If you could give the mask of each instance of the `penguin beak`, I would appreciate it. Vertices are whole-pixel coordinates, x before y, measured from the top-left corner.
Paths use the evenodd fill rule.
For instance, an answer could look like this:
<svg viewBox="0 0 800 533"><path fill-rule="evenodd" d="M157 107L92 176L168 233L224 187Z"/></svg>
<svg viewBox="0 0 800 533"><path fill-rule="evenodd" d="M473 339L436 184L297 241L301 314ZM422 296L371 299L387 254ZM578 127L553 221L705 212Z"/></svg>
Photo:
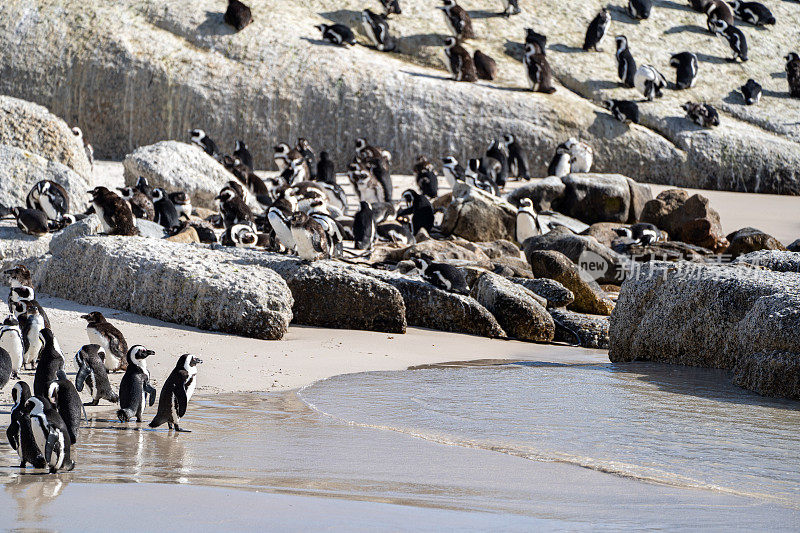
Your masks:
<svg viewBox="0 0 800 533"><path fill-rule="evenodd" d="M140 357L143 359L155 354L156 353L152 350L146 350L142 353L144 354Z"/></svg>
<svg viewBox="0 0 800 533"><path fill-rule="evenodd" d="M203 363L202 359L200 359L196 357L193 358L195 364L201 364Z"/></svg>
<svg viewBox="0 0 800 533"><path fill-rule="evenodd" d="M81 318L85 320L90 320L90 318L88 314L86 315L81 315L80 319Z"/></svg>

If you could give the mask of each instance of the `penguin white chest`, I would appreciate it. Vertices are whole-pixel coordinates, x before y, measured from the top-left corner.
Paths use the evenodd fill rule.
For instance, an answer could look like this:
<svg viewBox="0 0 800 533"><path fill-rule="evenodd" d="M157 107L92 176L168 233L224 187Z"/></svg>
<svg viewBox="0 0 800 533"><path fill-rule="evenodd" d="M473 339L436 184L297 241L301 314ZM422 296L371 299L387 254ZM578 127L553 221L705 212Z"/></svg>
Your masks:
<svg viewBox="0 0 800 533"><path fill-rule="evenodd" d="M540 234L534 217L531 213L523 211L517 214L516 223L516 238L519 243L523 243L526 239Z"/></svg>
<svg viewBox="0 0 800 533"><path fill-rule="evenodd" d="M52 204L49 197L45 194L40 196L39 201L42 208L48 219L53 220L57 220L61 217Z"/></svg>
<svg viewBox="0 0 800 533"><path fill-rule="evenodd" d="M19 371L23 361L23 346L21 334L17 329L7 329L0 332L0 347L6 350L11 357L12 363L12 371L15 373Z"/></svg>
<svg viewBox="0 0 800 533"><path fill-rule="evenodd" d="M99 219L101 227L104 233L110 233L113 231L113 227L108 224L104 215L104 211L102 207L97 203L93 203L97 216Z"/></svg>
<svg viewBox="0 0 800 533"><path fill-rule="evenodd" d="M313 260L317 258L317 253L314 248L311 238L311 234L302 228L293 228L291 230L297 249L298 256L304 260Z"/></svg>

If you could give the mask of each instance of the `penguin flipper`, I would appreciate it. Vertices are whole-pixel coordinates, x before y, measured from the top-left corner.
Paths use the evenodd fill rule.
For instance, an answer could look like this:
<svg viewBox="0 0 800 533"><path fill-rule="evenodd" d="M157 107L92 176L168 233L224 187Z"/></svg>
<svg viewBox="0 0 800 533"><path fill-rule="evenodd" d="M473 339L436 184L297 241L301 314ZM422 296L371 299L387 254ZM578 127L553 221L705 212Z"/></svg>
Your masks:
<svg viewBox="0 0 800 533"><path fill-rule="evenodd" d="M58 440L59 436L58 435L57 430L52 430L48 435L45 447L44 454L45 462L50 465L52 454L54 450L58 452L57 448Z"/></svg>
<svg viewBox="0 0 800 533"><path fill-rule="evenodd" d="M6 430L6 434L8 441L13 449L17 450L20 444L17 440L17 435L19 431L19 425L18 421L12 421Z"/></svg>
<svg viewBox="0 0 800 533"><path fill-rule="evenodd" d="M174 395L175 409L178 417L183 417L185 414L187 408L188 400L185 389L181 386L177 386L174 390Z"/></svg>
<svg viewBox="0 0 800 533"><path fill-rule="evenodd" d="M161 417L159 416L161 415L156 415L152 421L148 424L150 428L155 428L160 426L164 424L167 420Z"/></svg>
<svg viewBox="0 0 800 533"><path fill-rule="evenodd" d="M154 405L156 398L156 393L157 393L156 389L149 384L149 381L147 381L143 384L143 388L148 397L148 406L152 407Z"/></svg>

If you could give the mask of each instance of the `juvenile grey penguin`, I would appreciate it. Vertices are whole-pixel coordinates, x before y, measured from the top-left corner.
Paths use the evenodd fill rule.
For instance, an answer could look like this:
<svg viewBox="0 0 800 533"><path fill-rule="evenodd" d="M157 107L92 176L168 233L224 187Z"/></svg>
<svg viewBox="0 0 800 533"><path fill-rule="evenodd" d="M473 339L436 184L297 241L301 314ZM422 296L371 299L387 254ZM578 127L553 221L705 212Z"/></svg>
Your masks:
<svg viewBox="0 0 800 533"><path fill-rule="evenodd" d="M447 37L444 41L444 53L446 57L446 64L455 81L473 82L477 81L477 72L474 61L467 51L463 47L459 45L457 39L453 37Z"/></svg>
<svg viewBox="0 0 800 533"><path fill-rule="evenodd" d="M294 213L290 219L290 227L296 246L297 253L300 258L305 261L313 261L320 258L329 258L331 253L330 247L329 236L320 222L300 211Z"/></svg>
<svg viewBox="0 0 800 533"><path fill-rule="evenodd" d="M485 80L494 80L497 75L497 66L495 60L481 51L476 49L473 55L473 60L475 65L478 78Z"/></svg>
<svg viewBox="0 0 800 533"><path fill-rule="evenodd" d="M744 33L733 25L721 19L714 19L709 21L709 26L713 31L727 40L733 54L731 61L735 61L739 59L743 62L748 61L748 45Z"/></svg>
<svg viewBox="0 0 800 533"><path fill-rule="evenodd" d="M99 186L88 192L92 195L92 204L100 221L103 233L110 235L120 235L133 236L138 235L138 230L135 224L132 211L128 203L120 197L105 187Z"/></svg>
<svg viewBox="0 0 800 533"><path fill-rule="evenodd" d="M12 314L4 319L2 326L0 324L0 349L4 350L9 354L11 366L11 371L10 378L16 379L24 361L24 344L22 332L18 321Z"/></svg>
<svg viewBox="0 0 800 533"><path fill-rule="evenodd" d="M33 390L35 396L47 398L49 390L49 384L53 381L57 379L59 371L64 371L65 359L58 343L54 336L53 332L48 328L44 328L40 334L42 345L39 361L37 365L34 377Z"/></svg>
<svg viewBox="0 0 800 533"><path fill-rule="evenodd" d="M607 8L603 8L597 16L592 20L587 29L583 46L584 51L594 50L595 51L600 52L599 46L605 37L611 21L611 16Z"/></svg>
<svg viewBox="0 0 800 533"><path fill-rule="evenodd" d="M433 165L424 155L418 155L413 170L416 182L422 194L430 198L436 198L438 195L438 178Z"/></svg>
<svg viewBox="0 0 800 533"><path fill-rule="evenodd" d="M71 471L75 465L70 456L70 439L67 426L54 406L43 396L33 396L27 400L23 411L30 417L32 433L37 447L44 457L46 465L49 469L50 473L54 473L60 470Z"/></svg>
<svg viewBox="0 0 800 533"><path fill-rule="evenodd" d="M161 188L155 188L153 191L153 200L155 212L154 222L169 230L179 225L180 221L178 212L174 204L165 191Z"/></svg>
<svg viewBox="0 0 800 533"><path fill-rule="evenodd" d="M524 63L532 91L553 94L556 90L552 83L552 73L551 68L544 54L537 53L535 45L526 43L524 59Z"/></svg>
<svg viewBox="0 0 800 533"><path fill-rule="evenodd" d="M354 46L356 42L355 36L350 28L342 24L334 24L330 25L326 24L320 24L315 26L322 34L323 40L332 44L342 46Z"/></svg>
<svg viewBox="0 0 800 533"><path fill-rule="evenodd" d="M634 84L637 90L639 90L648 101L652 101L655 98L660 98L663 94L663 90L667 85L666 78L656 68L651 65L641 65L637 70L634 77Z"/></svg>
<svg viewBox="0 0 800 533"><path fill-rule="evenodd" d="M354 248L358 250L371 250L374 244L377 234L375 221L372 210L369 203L365 201L361 201L359 210L355 215L353 225Z"/></svg>
<svg viewBox="0 0 800 533"><path fill-rule="evenodd" d="M202 360L190 354L182 354L178 360L176 366L165 381L160 393L157 414L148 426L155 428L167 423L170 429L174 429L178 432L189 432L189 430L181 429L178 423L186 412L188 403L191 399L196 386L197 365L201 364Z"/></svg>
<svg viewBox="0 0 800 533"><path fill-rule="evenodd" d="M191 142L199 147L207 154L217 160L221 159L221 155L217 145L206 133L203 129L194 129L189 131Z"/></svg>
<svg viewBox="0 0 800 533"><path fill-rule="evenodd" d="M133 187L123 187L118 189L122 198L128 202L135 218L153 221L155 217L155 210L153 202L150 197L142 192L138 189Z"/></svg>
<svg viewBox="0 0 800 533"><path fill-rule="evenodd" d="M14 207L9 210L16 220L17 227L22 232L26 234L38 237L45 235L49 232L49 226L48 219L45 213L37 209L29 209L18 207Z"/></svg>
<svg viewBox="0 0 800 533"><path fill-rule="evenodd" d="M738 0L731 0L729 3L736 17L746 22L755 26L775 25L776 20L773 14L764 4L757 2L753 2Z"/></svg>
<svg viewBox="0 0 800 533"><path fill-rule="evenodd" d="M56 182L49 180L44 180L38 182L33 186L26 199L26 204L29 209L35 209L44 212L49 220L58 221L65 215L69 213L70 207L69 196L65 188Z"/></svg>
<svg viewBox="0 0 800 533"><path fill-rule="evenodd" d="M686 111L687 118L698 125L705 128L710 128L715 126L719 126L720 122L718 113L714 107L709 104L704 104L698 103L688 102L681 107Z"/></svg>
<svg viewBox="0 0 800 533"><path fill-rule="evenodd" d="M443 0L443 5L436 8L442 10L448 27L456 38L460 41L476 38L473 30L470 15L454 0Z"/></svg>
<svg viewBox="0 0 800 533"><path fill-rule="evenodd" d="M785 58L786 61L785 70L787 74L787 80L789 87L790 96L794 98L800 98L800 55L794 52L790 52Z"/></svg>
<svg viewBox="0 0 800 533"><path fill-rule="evenodd" d="M224 22L235 28L239 32L252 22L252 14L250 8L239 0L229 0L227 8L223 18Z"/></svg>
<svg viewBox="0 0 800 533"><path fill-rule="evenodd" d="M89 344L83 346L76 355L75 359L78 369L75 380L75 387L78 392L83 392L84 385L88 385L93 400L84 405L95 406L99 404L100 399L104 399L112 403L117 403L119 398L116 392L112 389L104 363L106 352L99 344Z"/></svg>
<svg viewBox="0 0 800 533"><path fill-rule="evenodd" d="M75 444L79 433L80 423L83 406L78 392L73 384L69 380L63 370L57 371L57 379L51 382L48 387L48 398L52 404L58 411L68 430L70 440L70 444Z"/></svg>
<svg viewBox="0 0 800 533"><path fill-rule="evenodd" d="M381 14L377 14L368 9L364 9L361 14L361 21L364 32L378 51L387 52L393 51L396 46L394 37L390 34L388 24L386 20L386 15Z"/></svg>
<svg viewBox="0 0 800 533"><path fill-rule="evenodd" d="M739 87L746 105L756 105L759 103L762 93L762 86L753 79L748 79L744 86Z"/></svg>
<svg viewBox="0 0 800 533"><path fill-rule="evenodd" d="M148 349L140 345L135 345L126 353L127 368L120 383L119 396L120 409L116 412L118 419L122 422L127 422L135 417L137 422L141 422L143 413L146 406L151 406L155 403L156 391L150 383L150 374L147 368L147 357L154 355L154 351Z"/></svg>
<svg viewBox="0 0 800 533"><path fill-rule="evenodd" d="M123 334L104 317L102 313L98 311L94 311L80 317L88 322L86 329L90 343L96 344L102 347L105 353L104 366L110 372L114 372L120 370L125 370L127 362L126 357L128 350L128 346Z"/></svg>
<svg viewBox="0 0 800 533"><path fill-rule="evenodd" d="M614 99L604 101L604 108L605 106L618 121L625 123L639 123L639 118L640 116L637 102L621 100L612 100Z"/></svg>
<svg viewBox="0 0 800 533"><path fill-rule="evenodd" d="M624 86L631 88L635 87L634 78L637 68L635 61L630 51L627 38L622 35L616 37L616 51L615 55L618 67L618 76Z"/></svg>
<svg viewBox="0 0 800 533"><path fill-rule="evenodd" d="M30 415L24 411L25 405L31 397L30 385L23 381L18 381L12 389L11 393L13 404L10 414L10 424L7 428L6 433L10 445L17 453L21 461L19 467L24 469L28 463L35 468L46 468L45 460L36 443L32 432Z"/></svg>
<svg viewBox="0 0 800 533"><path fill-rule="evenodd" d="M527 161L522 148L517 141L515 136L511 134L504 134L502 138L508 158L508 167L509 175L520 179L529 180L530 178Z"/></svg>
<svg viewBox="0 0 800 533"><path fill-rule="evenodd" d="M564 144L570 152L570 173L590 173L593 162L593 148L587 143L574 138L569 138Z"/></svg>
<svg viewBox="0 0 800 533"><path fill-rule="evenodd" d="M630 17L634 19L648 19L652 9L652 0L628 0L627 12Z"/></svg>
<svg viewBox="0 0 800 533"><path fill-rule="evenodd" d="M465 295L469 293L469 290L463 270L450 264L436 262L429 256L423 256L412 260L424 280L440 289L447 291Z"/></svg>
<svg viewBox="0 0 800 533"><path fill-rule="evenodd" d="M672 55L670 62L670 66L676 69L676 85L677 89L688 89L693 87L696 81L698 70L698 60L696 54L689 52L682 52Z"/></svg>

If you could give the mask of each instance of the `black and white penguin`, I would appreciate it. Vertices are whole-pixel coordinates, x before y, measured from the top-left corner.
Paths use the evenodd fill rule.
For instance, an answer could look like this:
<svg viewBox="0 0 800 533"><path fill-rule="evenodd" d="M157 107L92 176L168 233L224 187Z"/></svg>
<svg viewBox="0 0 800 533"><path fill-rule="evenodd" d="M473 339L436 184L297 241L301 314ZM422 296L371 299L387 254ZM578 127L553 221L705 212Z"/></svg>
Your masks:
<svg viewBox="0 0 800 533"><path fill-rule="evenodd" d="M593 148L587 143L574 138L569 138L564 144L569 151L571 159L570 162L570 173L590 173L593 162Z"/></svg>
<svg viewBox="0 0 800 533"><path fill-rule="evenodd" d="M586 51L592 50L600 52L599 46L605 37L611 21L611 16L607 8L603 8L597 16L592 20L587 29L583 46L583 50Z"/></svg>
<svg viewBox="0 0 800 533"><path fill-rule="evenodd" d="M529 198L521 198L516 217L516 223L515 236L518 243L522 244L526 239L543 234L540 224L538 216L533 206L533 201Z"/></svg>
<svg viewBox="0 0 800 533"><path fill-rule="evenodd" d="M329 238L325 229L320 222L300 211L296 211L290 218L290 229L296 245L297 256L304 261L313 261L322 258L329 258L331 254Z"/></svg>
<svg viewBox="0 0 800 533"><path fill-rule="evenodd" d="M676 89L691 89L695 84L698 71L698 60L696 54L689 52L683 52L672 55L670 62L670 66L676 69Z"/></svg>
<svg viewBox="0 0 800 533"><path fill-rule="evenodd" d="M12 377L13 371L13 364L11 356L4 348L0 347L0 390L2 390Z"/></svg>
<svg viewBox="0 0 800 533"><path fill-rule="evenodd" d="M401 6L400 5L399 0L380 0L383 7L387 16L393 14L398 14L398 15L402 14Z"/></svg>
<svg viewBox="0 0 800 533"><path fill-rule="evenodd" d="M42 349L44 345L41 333L47 326L44 317L36 306L29 306L25 314L19 317L21 330L23 335L23 345L25 350L23 361L23 369L28 367L33 368L40 355Z"/></svg>
<svg viewBox="0 0 800 533"><path fill-rule="evenodd" d="M655 225L648 223L637 223L628 227L616 228L614 231L622 237L626 237L634 241L639 244L647 245L660 240L661 232Z"/></svg>
<svg viewBox="0 0 800 533"><path fill-rule="evenodd" d="M115 326L108 322L101 312L94 311L80 317L88 322L86 329L90 343L96 344L102 347L105 353L104 366L110 372L115 372L119 370L125 370L126 360L126 355L128 351L128 346L123 334Z"/></svg>
<svg viewBox="0 0 800 533"><path fill-rule="evenodd" d="M247 224L236 224L226 229L220 240L220 243L225 246L229 246L249 248L255 247L258 243L258 235L252 226Z"/></svg>
<svg viewBox="0 0 800 533"><path fill-rule="evenodd" d="M16 379L24 361L25 345L21 328L17 319L12 315L8 315L0 326L0 348L9 354L11 374L8 377Z"/></svg>
<svg viewBox="0 0 800 533"><path fill-rule="evenodd" d="M393 51L396 47L395 39L391 35L389 31L389 27L384 14L377 14L368 9L361 11L361 19L362 27L365 33L377 50L385 52Z"/></svg>
<svg viewBox="0 0 800 533"><path fill-rule="evenodd" d="M442 159L443 167L443 174L450 187L454 187L457 181L464 181L465 175L465 171L456 158L452 156L447 156Z"/></svg>
<svg viewBox="0 0 800 533"><path fill-rule="evenodd" d="M548 167L548 176L564 177L570 173L570 164L571 156L568 147L563 143L556 147L555 153Z"/></svg>
<svg viewBox="0 0 800 533"><path fill-rule="evenodd" d="M31 428L35 443L39 451L43 455L45 463L51 474L60 470L71 471L75 465L70 456L70 438L67 426L56 409L45 396L35 395L26 401L24 411L30 418Z"/></svg>
<svg viewBox="0 0 800 533"><path fill-rule="evenodd" d="M746 105L757 105L759 102L762 95L762 86L753 79L748 79L744 86L739 87Z"/></svg>
<svg viewBox="0 0 800 533"><path fill-rule="evenodd" d="M438 177L432 163L424 155L418 155L413 170L416 182L422 194L430 198L436 198L438 195Z"/></svg>
<svg viewBox="0 0 800 533"><path fill-rule="evenodd" d="M616 57L618 69L618 75L623 85L630 88L634 88L634 78L637 68L635 61L630 51L627 38L621 35L616 37Z"/></svg>
<svg viewBox="0 0 800 533"><path fill-rule="evenodd" d="M746 22L755 26L775 25L776 20L773 14L764 4L757 2L747 2L740 0L731 0L729 3L736 17Z"/></svg>
<svg viewBox="0 0 800 533"><path fill-rule="evenodd" d="M8 278L8 284L11 288L18 287L33 287L32 276L30 270L22 264L17 265L4 271L3 274Z"/></svg>
<svg viewBox="0 0 800 533"><path fill-rule="evenodd" d="M28 463L35 468L46 468L46 462L36 443L32 432L30 414L24 411L26 402L32 397L29 385L23 381L18 381L12 389L11 393L13 404L10 414L10 424L7 429L6 434L10 445L17 453L21 460L19 467L24 469Z"/></svg>
<svg viewBox="0 0 800 533"><path fill-rule="evenodd" d="M306 164L308 175L307 179L316 180L316 172L317 162L315 153L308 139L301 137L297 139L295 150L301 154Z"/></svg>
<svg viewBox="0 0 800 533"><path fill-rule="evenodd" d="M533 45L536 52L544 55L546 52L546 47L547 37L544 35L537 32L530 28L525 29L526 34L525 41L525 45L529 44Z"/></svg>
<svg viewBox="0 0 800 533"><path fill-rule="evenodd" d="M334 24L330 25L326 24L320 24L315 26L322 34L323 40L335 45L346 46L354 46L356 42L355 36L350 28L342 24Z"/></svg>
<svg viewBox="0 0 800 533"><path fill-rule="evenodd" d="M481 159L473 158L468 160L467 166L465 173L464 181L469 185L495 196L499 196L500 190L495 181L489 177L482 166Z"/></svg>
<svg viewBox="0 0 800 533"><path fill-rule="evenodd" d="M707 18L707 26L710 33L717 33L715 26L712 22L721 20L727 23L727 26L734 26L734 18L733 11L728 3L723 0L707 0L704 7Z"/></svg>
<svg viewBox="0 0 800 533"><path fill-rule="evenodd" d="M640 65L634 76L634 85L649 102L656 98L660 98L663 94L663 89L667 86L667 82L664 76L656 68L651 65Z"/></svg>
<svg viewBox="0 0 800 533"><path fill-rule="evenodd" d="M380 161L382 165L388 168L392 160L392 156L389 150L375 146L368 143L365 138L357 138L355 142L355 152L356 158L362 161L376 160Z"/></svg>
<svg viewBox="0 0 800 533"><path fill-rule="evenodd" d="M626 123L639 123L639 111L638 104L632 101L618 100L612 100L603 101L604 107L608 109L615 118L621 122Z"/></svg>
<svg viewBox="0 0 800 533"><path fill-rule="evenodd" d="M90 192L92 196L92 204L99 219L103 233L110 235L119 235L134 236L139 234L138 229L135 224L132 210L128 203L119 196L103 186L93 188Z"/></svg>
<svg viewBox="0 0 800 533"><path fill-rule="evenodd" d="M524 59L524 63L532 91L553 94L556 90L552 84L552 75L551 68L544 54L538 53L535 45L526 43Z"/></svg>
<svg viewBox="0 0 800 533"><path fill-rule="evenodd" d="M358 168L356 164L356 168L351 168L348 172L348 176L353 186L360 201L366 201L371 204L381 203L385 201L384 189L381 184L370 171Z"/></svg>
<svg viewBox="0 0 800 533"><path fill-rule="evenodd" d="M94 168L94 151L92 145L85 139L81 128L77 127L71 128L72 133L80 140L84 147L83 148L93 170Z"/></svg>
<svg viewBox="0 0 800 533"><path fill-rule="evenodd" d="M278 207L273 206L268 209L267 218L279 242L285 247L288 252L292 252L295 250L296 246L292 233L289 218L286 213Z"/></svg>
<svg viewBox="0 0 800 533"><path fill-rule="evenodd" d="M143 413L146 406L155 404L156 390L150 383L150 374L147 368L146 358L156 353L140 345L133 345L126 354L127 368L120 383L119 396L120 409L116 412L118 419L122 422L127 422L135 417L137 422L141 422Z"/></svg>
<svg viewBox="0 0 800 533"><path fill-rule="evenodd" d="M220 152L216 143L208 136L204 130L200 129L194 129L189 131L191 142L199 147L207 154L215 159L220 160L221 156Z"/></svg>
<svg viewBox="0 0 800 533"><path fill-rule="evenodd" d="M511 16L520 14L522 12L520 8L517 0L502 0L503 6L503 14L507 19Z"/></svg>
<svg viewBox="0 0 800 533"><path fill-rule="evenodd" d="M152 199L152 188L149 183L147 179L143 176L140 175L134 188L143 194L148 198Z"/></svg>
<svg viewBox="0 0 800 533"><path fill-rule="evenodd" d="M135 218L153 221L155 217L155 209L152 201L149 196L143 193L139 189L132 187L123 187L118 189L122 198L128 202Z"/></svg>
<svg viewBox="0 0 800 533"><path fill-rule="evenodd" d="M727 40L733 54L731 61L735 61L740 58L742 62L748 61L748 46L746 38L743 32L731 24L727 23L725 20L715 19L710 21L709 24L713 31Z"/></svg>
<svg viewBox="0 0 800 533"><path fill-rule="evenodd" d="M505 187L509 175L508 164L508 154L504 143L498 139L493 139L488 148L481 164L488 176L494 180L497 185L501 188Z"/></svg>
<svg viewBox="0 0 800 533"><path fill-rule="evenodd" d="M106 354L105 350L98 344L89 344L83 346L76 354L75 359L78 369L75 380L75 387L78 392L83 392L84 385L88 385L93 400L85 405L94 406L98 405L101 398L116 404L119 400L117 393L113 391L108 376L108 372L104 365L104 361Z"/></svg>
<svg viewBox="0 0 800 533"><path fill-rule="evenodd" d="M69 380L63 370L57 371L57 379L51 382L48 387L48 392L47 396L52 404L58 411L68 430L70 440L70 444L75 444L79 433L80 423L83 406L78 392L73 384Z"/></svg>
<svg viewBox="0 0 800 533"><path fill-rule="evenodd" d="M361 201L359 210L354 217L353 227L354 247L358 250L372 250L377 234L375 220L369 202Z"/></svg>
<svg viewBox="0 0 800 533"><path fill-rule="evenodd" d="M223 18L224 22L235 28L239 32L252 22L252 14L250 8L239 0L228 0L228 6Z"/></svg>
<svg viewBox="0 0 800 533"><path fill-rule="evenodd" d="M40 333L42 347L39 358L34 377L33 390L35 396L47 397L50 383L57 379L57 373L64 370L65 362L64 356L52 331L48 328L44 328Z"/></svg>
<svg viewBox="0 0 800 533"><path fill-rule="evenodd" d="M255 218L249 206L245 203L244 199L229 187L224 187L216 198L221 212L225 228L229 228L234 225L239 224L254 224Z"/></svg>
<svg viewBox="0 0 800 533"><path fill-rule="evenodd" d="M168 194L168 198L173 205L180 219L181 215L187 219L191 217L193 209L190 196L185 191L176 191ZM176 226L172 226L173 229Z"/></svg>
<svg viewBox="0 0 800 533"><path fill-rule="evenodd" d="M458 44L458 40L453 37L447 37L444 41L445 46L444 51L447 67L455 81L473 82L477 81L477 72L474 61L467 51L463 47Z"/></svg>
<svg viewBox="0 0 800 533"><path fill-rule="evenodd" d="M341 224L326 212L312 208L309 213L309 218L315 220L321 225L327 236L328 240L329 257L336 258L341 258L343 253L344 229Z"/></svg>
<svg viewBox="0 0 800 533"><path fill-rule="evenodd" d="M412 234L416 236L418 232L423 229L430 232L434 224L434 210L431 203L426 196L418 193L412 189L408 189L402 193L402 199L406 204L405 208L398 211L398 216L410 216Z"/></svg>
<svg viewBox="0 0 800 533"><path fill-rule="evenodd" d="M475 50L473 54L473 60L475 65L478 78L485 80L494 80L497 75L497 66L495 61L493 58L479 50Z"/></svg>
<svg viewBox="0 0 800 533"><path fill-rule="evenodd" d="M49 230L48 218L44 212L37 209L29 209L18 207L14 207L9 210L16 220L17 227L22 232L28 235L39 237L47 234Z"/></svg>
<svg viewBox="0 0 800 533"><path fill-rule="evenodd" d="M246 166L251 170L255 170L253 157L247 146L244 141L240 140L236 140L233 155L233 157L239 159L240 162Z"/></svg>
<svg viewBox="0 0 800 533"><path fill-rule="evenodd" d="M508 158L508 169L510 177L515 177L520 179L529 180L530 176L528 172L528 167L526 158L520 145L516 140L515 136L511 134L504 134L502 138Z"/></svg>
<svg viewBox="0 0 800 533"><path fill-rule="evenodd" d="M188 432L188 430L181 429L178 424L179 420L185 415L188 403L192 396L196 386L197 365L201 364L202 360L190 354L182 354L178 360L177 364L163 385L159 398L157 414L149 426L154 428L167 423L170 429L174 429L178 432Z"/></svg>
<svg viewBox="0 0 800 533"><path fill-rule="evenodd" d="M388 219L396 216L396 210L393 204L389 202L383 202L379 203L371 204L371 206L376 224L382 223Z"/></svg>
<svg viewBox="0 0 800 533"><path fill-rule="evenodd" d="M262 179L249 167L241 162L238 158L233 158L233 164L229 169L237 179L239 183L245 186L247 191L251 193L257 198L261 196L270 194L269 189ZM242 198L246 200L246 196L242 193L238 193Z"/></svg>
<svg viewBox="0 0 800 533"><path fill-rule="evenodd" d="M475 37L470 16L463 8L459 6L455 0L443 0L443 5L436 8L442 10L444 15L446 24L455 37L460 41L476 38Z"/></svg>
<svg viewBox="0 0 800 533"><path fill-rule="evenodd" d="M794 52L790 52L785 58L786 61L785 70L787 74L787 80L789 87L789 93L792 98L800 98L800 55Z"/></svg>
<svg viewBox="0 0 800 533"><path fill-rule="evenodd" d="M154 223L155 222L168 230L177 226L180 222L179 215L175 205L165 191L161 188L155 188L153 191L153 201L155 213Z"/></svg>
<svg viewBox="0 0 800 533"><path fill-rule="evenodd" d="M681 107L686 111L686 117L693 122L702 127L706 128L710 128L715 126L719 126L720 122L718 113L714 107L709 104L705 104L688 102Z"/></svg>
<svg viewBox="0 0 800 533"><path fill-rule="evenodd" d="M330 159L327 151L322 151L317 165L316 180L325 183L336 185L335 167L333 163Z"/></svg>
<svg viewBox="0 0 800 533"><path fill-rule="evenodd" d="M463 270L450 264L436 262L429 256L424 256L419 258L413 258L412 260L424 280L440 289L450 292L465 295L469 293L469 290Z"/></svg>
<svg viewBox="0 0 800 533"><path fill-rule="evenodd" d="M634 19L648 19L652 9L652 0L628 0L627 12L630 17Z"/></svg>
<svg viewBox="0 0 800 533"><path fill-rule="evenodd" d="M416 239L409 225L404 223L396 222L385 222L376 226L377 235L383 240L402 246L409 246L416 243Z"/></svg>
<svg viewBox="0 0 800 533"><path fill-rule="evenodd" d="M69 213L70 207L69 196L65 188L54 181L48 180L42 180L35 184L27 195L26 204L29 209L35 209L44 212L49 220L58 221L65 215Z"/></svg>

